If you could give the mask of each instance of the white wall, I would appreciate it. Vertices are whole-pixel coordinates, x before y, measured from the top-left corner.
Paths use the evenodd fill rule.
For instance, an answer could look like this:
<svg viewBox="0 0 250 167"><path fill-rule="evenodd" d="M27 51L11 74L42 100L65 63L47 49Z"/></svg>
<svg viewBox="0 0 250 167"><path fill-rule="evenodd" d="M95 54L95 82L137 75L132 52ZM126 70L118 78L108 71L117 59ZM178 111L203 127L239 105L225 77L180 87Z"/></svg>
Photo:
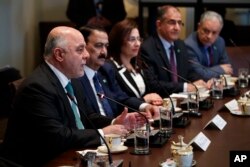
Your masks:
<svg viewBox="0 0 250 167"><path fill-rule="evenodd" d="M38 25L39 21L44 21L67 20L65 12L68 0L0 0L0 20L1 24L0 33L0 68L9 65L14 67L20 70L23 76L27 75L34 69L36 60L41 59L37 56L40 56L39 37Z"/></svg>

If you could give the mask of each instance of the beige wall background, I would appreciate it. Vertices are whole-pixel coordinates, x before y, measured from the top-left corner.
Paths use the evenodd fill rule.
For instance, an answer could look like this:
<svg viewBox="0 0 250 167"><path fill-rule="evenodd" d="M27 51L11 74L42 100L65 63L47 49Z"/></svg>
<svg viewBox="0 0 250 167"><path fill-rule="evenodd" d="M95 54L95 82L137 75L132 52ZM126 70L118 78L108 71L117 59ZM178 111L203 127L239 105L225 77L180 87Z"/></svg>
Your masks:
<svg viewBox="0 0 250 167"><path fill-rule="evenodd" d="M40 52L39 37L38 25L40 21L68 21L68 20L65 14L66 9L68 0L0 0L0 20L1 24L0 33L0 68L9 65L14 67L20 70L22 75L25 76L29 75L35 67L35 62L41 54ZM181 36L182 39L193 30L193 8L181 8L181 10L185 24ZM126 9L129 17L136 17L138 14L138 0L124 0ZM240 15L244 15L244 11L240 10L241 11L237 11Z"/></svg>

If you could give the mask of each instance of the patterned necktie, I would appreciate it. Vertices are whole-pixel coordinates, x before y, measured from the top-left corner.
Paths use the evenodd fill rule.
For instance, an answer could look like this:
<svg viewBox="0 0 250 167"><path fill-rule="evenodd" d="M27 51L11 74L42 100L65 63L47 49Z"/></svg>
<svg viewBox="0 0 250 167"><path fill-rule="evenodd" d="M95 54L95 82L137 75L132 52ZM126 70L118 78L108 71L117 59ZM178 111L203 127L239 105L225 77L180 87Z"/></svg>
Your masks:
<svg viewBox="0 0 250 167"><path fill-rule="evenodd" d="M80 117L77 111L77 106L73 101L73 99L70 100L72 100L71 107L73 111L75 118L76 124L78 129L84 129L84 127L80 119ZM70 82L66 85L65 89L66 89L68 94L70 94L70 96L74 98L75 97L74 94L73 88L71 84L71 82Z"/></svg>
<svg viewBox="0 0 250 167"><path fill-rule="evenodd" d="M107 99L105 98L101 98L99 97L103 108L106 115L107 116L111 118L113 118L113 113L110 105ZM104 94L104 92L98 78L97 73L96 73L93 78L94 85L97 93Z"/></svg>
<svg viewBox="0 0 250 167"><path fill-rule="evenodd" d="M174 56L174 47L172 44L169 48L170 52L169 51L170 55L170 63L171 71L175 74L172 74L172 81L177 82L178 82L178 78L177 75L173 75L176 74L177 74L177 70Z"/></svg>

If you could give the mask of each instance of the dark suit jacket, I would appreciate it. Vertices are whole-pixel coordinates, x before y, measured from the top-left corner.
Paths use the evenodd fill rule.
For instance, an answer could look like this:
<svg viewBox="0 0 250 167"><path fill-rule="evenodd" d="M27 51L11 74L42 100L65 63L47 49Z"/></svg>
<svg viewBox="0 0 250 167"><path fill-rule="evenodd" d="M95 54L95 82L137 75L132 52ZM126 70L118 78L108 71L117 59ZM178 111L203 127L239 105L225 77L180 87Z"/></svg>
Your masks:
<svg viewBox="0 0 250 167"><path fill-rule="evenodd" d="M25 166L30 166L34 167L40 165L61 153L69 149L75 148L82 149L85 147L90 147L100 145L100 138L88 122L84 116L84 113L87 114L90 120L95 123L97 129L108 125L111 123L111 119L100 115L93 112L86 103L86 102L81 85L78 80L72 80L72 84L75 91L75 94L80 110L81 119L85 127L84 131L77 129L74 117L74 115L64 89L56 76L46 63L44 63L35 70L31 76L26 79L20 88L15 101L12 114L9 119L8 125L3 145L3 156Z"/></svg>
<svg viewBox="0 0 250 167"><path fill-rule="evenodd" d="M130 72L123 66L122 65L118 65L118 63L113 60L110 60L107 62L113 65L115 70L116 70L116 78L118 83L124 92L125 92L130 96L134 97L141 98L147 93L147 86L145 85L146 89L144 93L142 94L141 94L137 85L135 81L132 77ZM146 84L144 80L144 77L141 73L140 75L142 76L144 83Z"/></svg>
<svg viewBox="0 0 250 167"><path fill-rule="evenodd" d="M80 27L86 24L90 18L96 16L96 9L94 4L94 0L69 0L67 11L66 13L69 19ZM123 0L103 0L103 13L102 15L106 18L111 21L112 25L113 24L124 19L126 17L126 13L124 5Z"/></svg>
<svg viewBox="0 0 250 167"><path fill-rule="evenodd" d="M200 66L194 64L190 64L196 73L198 73L201 77L201 79L208 80L214 77L218 77L222 74L224 74L224 70L220 67L220 64L230 64L228 56L226 51L224 39L220 37L219 36L212 46L213 58L213 64L211 67L203 68L202 66L208 66L207 65L207 58L206 53L204 47L199 41L197 36L197 32L193 32L185 41L185 43L187 47L188 54L190 59L202 65Z"/></svg>
<svg viewBox="0 0 250 167"><path fill-rule="evenodd" d="M114 69L110 64L106 63L98 70L99 79L100 77L100 82L103 88L105 96L106 96L134 109L139 110L139 106L144 102L142 100L135 97L131 97L126 94L120 87L117 82L116 78L116 74ZM83 85L85 94L87 94L86 98L87 98L93 109L95 111L100 114L100 112L94 93L89 81L86 75L78 79L80 80L82 85ZM124 106L122 106L109 100L109 103L115 116L119 115L124 109Z"/></svg>
<svg viewBox="0 0 250 167"><path fill-rule="evenodd" d="M178 83L171 81L171 76L172 74L166 71L161 67L164 67L171 70L170 65L166 52L162 43L157 35L153 35L144 41L141 47L141 56L143 60L147 65L148 67L144 69L145 79L149 88L152 92L156 92L163 97L165 97L174 92L182 92L183 88L184 80L178 77ZM177 66L177 70L178 74L184 78L192 81L196 79L193 75L191 76L187 57L187 53L185 45L183 41L178 40L174 42L174 48L176 56Z"/></svg>

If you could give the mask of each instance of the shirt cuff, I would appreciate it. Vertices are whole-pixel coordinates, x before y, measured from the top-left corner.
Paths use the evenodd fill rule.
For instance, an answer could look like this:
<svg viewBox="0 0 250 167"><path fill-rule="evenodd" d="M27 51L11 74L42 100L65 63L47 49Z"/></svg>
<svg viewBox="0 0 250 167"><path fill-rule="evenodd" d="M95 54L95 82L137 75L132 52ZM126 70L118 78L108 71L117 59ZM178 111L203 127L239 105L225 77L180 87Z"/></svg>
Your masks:
<svg viewBox="0 0 250 167"><path fill-rule="evenodd" d="M188 83L185 82L183 85L183 92L187 92L187 89Z"/></svg>
<svg viewBox="0 0 250 167"><path fill-rule="evenodd" d="M100 135L104 137L104 133L102 129L98 129L98 130L100 134ZM100 136L101 145L105 143L104 142Z"/></svg>
<svg viewBox="0 0 250 167"><path fill-rule="evenodd" d="M139 111L144 112L147 105L150 105L147 103L142 103L139 107Z"/></svg>

